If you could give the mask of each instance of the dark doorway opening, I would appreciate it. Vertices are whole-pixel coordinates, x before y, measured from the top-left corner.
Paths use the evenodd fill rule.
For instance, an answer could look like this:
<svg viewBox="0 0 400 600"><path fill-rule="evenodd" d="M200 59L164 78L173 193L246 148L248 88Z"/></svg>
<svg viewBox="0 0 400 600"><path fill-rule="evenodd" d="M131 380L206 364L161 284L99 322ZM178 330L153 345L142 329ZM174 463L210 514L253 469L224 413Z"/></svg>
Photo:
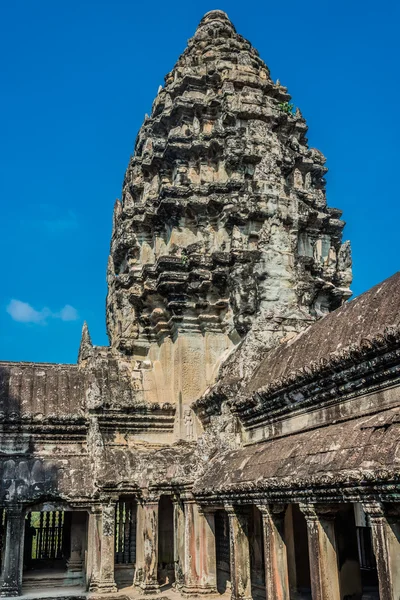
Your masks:
<svg viewBox="0 0 400 600"><path fill-rule="evenodd" d="M362 597L370 599L379 599L379 583L376 562L372 544L371 529L367 515L363 511L361 504L357 503L353 505L348 505L347 512L348 525L347 530L347 539L352 542L353 552L357 557L361 582Z"/></svg>
<svg viewBox="0 0 400 600"><path fill-rule="evenodd" d="M288 506L285 517L285 540L287 544L289 580L291 598L298 600L311 600L311 589L310 566L308 545L307 526L305 519L297 504L292 504Z"/></svg>
<svg viewBox="0 0 400 600"><path fill-rule="evenodd" d="M217 589L220 594L224 593L230 585L231 578L230 569L230 547L229 524L228 516L225 510L217 510L215 513L215 530L216 552L217 578Z"/></svg>
<svg viewBox="0 0 400 600"><path fill-rule="evenodd" d="M266 591L265 586L265 570L264 555L263 536L262 517L260 512L257 507L253 505L250 509L249 516L249 530L248 528L249 539L251 577L252 595L254 600L264 600Z"/></svg>
<svg viewBox="0 0 400 600"><path fill-rule="evenodd" d="M168 586L172 585L175 581L174 556L174 513L173 504L170 496L161 496L159 503L158 559L158 581L161 586L167 585Z"/></svg>
<svg viewBox="0 0 400 600"><path fill-rule="evenodd" d="M65 569L67 560L69 556L70 536L70 524L72 513L61 511L34 511L27 513L25 520L24 557L24 566L26 570L49 569Z"/></svg>
<svg viewBox="0 0 400 600"><path fill-rule="evenodd" d="M127 497L121 497L116 505L115 522L115 580L118 588L128 587L132 585L136 560L136 539L137 517L137 503L134 499Z"/></svg>
<svg viewBox="0 0 400 600"><path fill-rule="evenodd" d="M47 510L49 511L29 511L25 518L23 587L25 592L42 588L73 587L80 587L84 586L85 570L85 558L87 546L87 513L82 511Z"/></svg>

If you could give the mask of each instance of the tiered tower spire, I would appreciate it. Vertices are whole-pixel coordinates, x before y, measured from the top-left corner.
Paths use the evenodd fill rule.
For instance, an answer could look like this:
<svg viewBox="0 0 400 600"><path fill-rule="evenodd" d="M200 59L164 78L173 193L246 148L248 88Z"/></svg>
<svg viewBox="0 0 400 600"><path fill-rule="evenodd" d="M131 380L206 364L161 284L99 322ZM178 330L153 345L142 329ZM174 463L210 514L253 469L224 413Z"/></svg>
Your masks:
<svg viewBox="0 0 400 600"><path fill-rule="evenodd" d="M218 10L207 13L153 102L151 117L145 117L125 176L121 202L116 202L108 275L107 326L112 347L135 360L163 372L163 386L174 390L170 398L176 402L180 391L188 403L215 380L217 368L226 354L250 332L265 349L291 331L298 331L308 321L339 306L350 295L351 265L349 243L342 245L342 211L327 207L325 189L325 158L320 151L308 147L305 122L299 110L293 112L286 87L272 81L269 70L250 43L238 34L225 13ZM189 383L185 365L200 363L196 386Z"/></svg>

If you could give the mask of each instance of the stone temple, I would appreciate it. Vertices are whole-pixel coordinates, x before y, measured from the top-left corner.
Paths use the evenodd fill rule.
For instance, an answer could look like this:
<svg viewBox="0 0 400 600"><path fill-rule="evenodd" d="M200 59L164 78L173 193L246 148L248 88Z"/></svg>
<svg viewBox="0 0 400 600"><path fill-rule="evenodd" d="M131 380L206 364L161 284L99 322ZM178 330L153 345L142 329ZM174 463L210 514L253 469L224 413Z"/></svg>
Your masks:
<svg viewBox="0 0 400 600"><path fill-rule="evenodd" d="M108 271L107 324L110 346L93 346L86 324L83 329L77 365L0 362L0 528L1 596L139 598L149 595L169 600L207 595L242 600L372 600L400 600L400 277L399 273L350 302L351 256L349 243L342 240L341 210L327 206L324 176L327 170L322 152L307 146L307 125L299 110L294 111L286 88L271 79L268 68L251 44L238 34L224 11L207 12L155 99L150 116L146 116L124 178L121 201L115 203Z"/></svg>

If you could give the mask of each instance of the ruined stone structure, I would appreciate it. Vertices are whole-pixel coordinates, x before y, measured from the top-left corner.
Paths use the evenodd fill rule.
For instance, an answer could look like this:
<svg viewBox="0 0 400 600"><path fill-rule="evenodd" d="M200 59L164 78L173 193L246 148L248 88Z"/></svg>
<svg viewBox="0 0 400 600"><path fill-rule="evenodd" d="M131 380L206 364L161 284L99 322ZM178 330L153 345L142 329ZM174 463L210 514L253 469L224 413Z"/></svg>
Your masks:
<svg viewBox="0 0 400 600"><path fill-rule="evenodd" d="M64 595L134 597L152 593L168 598L227 594L233 599L394 600L400 599L400 316L400 273L350 302L351 262L349 243L342 243L341 211L326 205L324 156L307 144L307 126L299 110L292 110L287 89L271 80L268 68L248 41L238 35L225 12L207 12L155 99L151 115L145 118L123 182L122 199L115 204L108 271L107 324L110 346L94 346L84 325L77 365L0 363L0 470L0 525L1 597L68 587Z"/></svg>

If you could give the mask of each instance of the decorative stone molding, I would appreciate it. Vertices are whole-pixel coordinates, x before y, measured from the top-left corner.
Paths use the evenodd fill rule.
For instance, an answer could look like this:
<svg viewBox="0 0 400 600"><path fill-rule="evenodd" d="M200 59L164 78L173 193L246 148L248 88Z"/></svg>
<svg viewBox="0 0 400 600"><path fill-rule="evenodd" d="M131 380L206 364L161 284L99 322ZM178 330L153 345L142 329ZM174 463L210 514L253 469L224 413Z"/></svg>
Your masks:
<svg viewBox="0 0 400 600"><path fill-rule="evenodd" d="M313 600L340 600L340 586L334 522L334 513L330 507L317 506L312 504L300 503L299 506L306 519L309 553L312 596Z"/></svg>
<svg viewBox="0 0 400 600"><path fill-rule="evenodd" d="M287 505L268 504L264 503L256 505L261 514L263 530L265 576L266 593L267 598L274 598L277 600L290 600L290 595L286 543L284 533L284 519Z"/></svg>
<svg viewBox="0 0 400 600"><path fill-rule="evenodd" d="M316 405L323 407L343 401L361 394L366 394L400 382L400 325L388 327L371 339L362 339L358 345L352 345L316 362L311 362L302 370L290 373L285 379L280 379L258 390L250 396L242 396L231 402L233 412L238 415L245 427L252 427L273 422L292 412Z"/></svg>
<svg viewBox="0 0 400 600"><path fill-rule="evenodd" d="M231 600L249 600L252 598L251 587L250 554L248 532L248 507L238 506L228 503L224 503L224 508L228 515L230 536L231 579L232 591Z"/></svg>
<svg viewBox="0 0 400 600"><path fill-rule="evenodd" d="M381 600L398 600L400 593L400 579L397 574L400 554L400 530L398 521L392 524L388 518L385 508L382 502L369 499L362 503L363 509L368 516L371 528L373 546L377 567L379 582L379 596Z"/></svg>

